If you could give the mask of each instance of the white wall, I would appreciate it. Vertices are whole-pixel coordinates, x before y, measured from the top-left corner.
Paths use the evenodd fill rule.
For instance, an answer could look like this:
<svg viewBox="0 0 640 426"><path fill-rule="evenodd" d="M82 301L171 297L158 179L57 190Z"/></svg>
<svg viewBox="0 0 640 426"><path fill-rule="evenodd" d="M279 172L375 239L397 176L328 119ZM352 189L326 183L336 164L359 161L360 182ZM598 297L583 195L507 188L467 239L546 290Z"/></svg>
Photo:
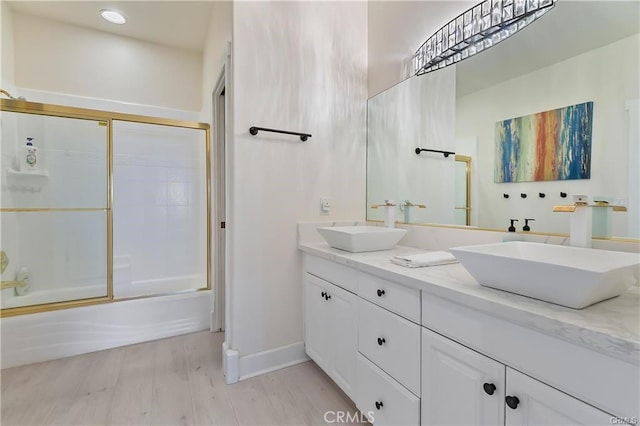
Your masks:
<svg viewBox="0 0 640 426"><path fill-rule="evenodd" d="M330 220L363 218L365 201L365 139L367 40L367 4L363 2L233 2L234 118L232 204L228 225L232 240L228 257L231 270L231 321L234 327L229 346L239 351L241 375L250 373L243 366L243 357L292 344L302 344L302 306L301 257L296 244L296 223L301 220L320 220L319 200L321 196L331 197L332 215L322 217ZM248 132L249 126L261 126L312 133L313 137L303 144L297 137L264 133L252 137Z"/></svg>
<svg viewBox="0 0 640 426"><path fill-rule="evenodd" d="M203 65L202 78L202 92L201 121L211 123L212 119L212 93L225 61L227 46L231 42L233 17L233 6L231 1L215 1L212 8L211 19L208 31L202 58Z"/></svg>
<svg viewBox="0 0 640 426"><path fill-rule="evenodd" d="M13 12L7 4L6 2L0 2L0 30L1 34L0 47L0 87L7 90L15 96L17 96L13 93L14 87L14 47L13 24Z"/></svg>
<svg viewBox="0 0 640 426"><path fill-rule="evenodd" d="M201 53L187 50L166 47L125 37L79 27L20 13L14 11L15 69L15 83L18 87L162 107L195 111L199 111L201 106L201 82L202 64Z"/></svg>
<svg viewBox="0 0 640 426"><path fill-rule="evenodd" d="M368 93L370 97L383 91L413 74L410 64L411 58L418 48L433 34L440 28L465 10L478 3L477 1L451 0L447 1L368 1L368 83Z"/></svg>
<svg viewBox="0 0 640 426"><path fill-rule="evenodd" d="M627 117L625 106L627 101L639 98L639 67L640 35L636 35L554 65L457 99L456 138L479 137L479 153L474 165L479 173L479 206L478 226L506 229L509 218L519 218L521 228L525 217L536 218L531 230L568 233L570 214L551 213L553 205L570 203L569 199L560 198L560 192L605 196L611 199L628 199L628 161L629 143ZM591 180L582 180L494 184L495 125L498 121L571 105L587 101L594 101L591 171ZM627 223L625 213L614 213L613 236L627 236ZM510 193L510 199L503 199L503 193ZM547 196L542 199L537 196L540 191ZM529 195L525 200L520 197L521 192Z"/></svg>

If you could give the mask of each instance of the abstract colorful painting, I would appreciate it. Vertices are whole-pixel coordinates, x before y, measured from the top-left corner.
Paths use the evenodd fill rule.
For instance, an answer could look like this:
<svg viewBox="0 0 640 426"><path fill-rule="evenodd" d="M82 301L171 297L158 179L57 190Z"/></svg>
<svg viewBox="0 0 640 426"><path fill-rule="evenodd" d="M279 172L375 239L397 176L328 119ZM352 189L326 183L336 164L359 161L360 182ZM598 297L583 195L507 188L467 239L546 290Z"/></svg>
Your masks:
<svg viewBox="0 0 640 426"><path fill-rule="evenodd" d="M592 134L593 101L498 122L496 126L496 158L494 179L495 183L584 179L590 179Z"/></svg>

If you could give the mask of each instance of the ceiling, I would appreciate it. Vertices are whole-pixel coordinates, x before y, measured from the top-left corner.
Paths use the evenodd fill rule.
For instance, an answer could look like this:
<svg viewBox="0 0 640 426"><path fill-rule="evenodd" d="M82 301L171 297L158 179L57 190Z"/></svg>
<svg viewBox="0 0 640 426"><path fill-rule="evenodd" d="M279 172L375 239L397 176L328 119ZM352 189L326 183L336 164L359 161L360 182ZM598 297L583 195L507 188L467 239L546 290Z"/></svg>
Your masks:
<svg viewBox="0 0 640 426"><path fill-rule="evenodd" d="M97 30L173 47L198 51L203 51L214 1L106 1L102 0L88 1L20 1L15 0L5 2L15 11ZM119 11L127 18L127 23L123 25L113 24L103 20L99 12L103 9L111 9Z"/></svg>

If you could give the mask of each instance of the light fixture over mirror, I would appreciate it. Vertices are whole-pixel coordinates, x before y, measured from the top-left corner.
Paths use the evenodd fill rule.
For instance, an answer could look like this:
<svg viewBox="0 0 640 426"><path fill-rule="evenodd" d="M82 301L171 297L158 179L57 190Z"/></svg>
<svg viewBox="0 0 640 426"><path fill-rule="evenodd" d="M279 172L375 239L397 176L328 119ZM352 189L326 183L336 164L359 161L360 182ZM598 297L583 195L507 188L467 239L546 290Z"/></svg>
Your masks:
<svg viewBox="0 0 640 426"><path fill-rule="evenodd" d="M416 52L413 59L415 74L420 75L437 70L461 61L489 48L514 34L545 14L554 7L557 0L485 0L460 15L441 28L426 41Z"/></svg>

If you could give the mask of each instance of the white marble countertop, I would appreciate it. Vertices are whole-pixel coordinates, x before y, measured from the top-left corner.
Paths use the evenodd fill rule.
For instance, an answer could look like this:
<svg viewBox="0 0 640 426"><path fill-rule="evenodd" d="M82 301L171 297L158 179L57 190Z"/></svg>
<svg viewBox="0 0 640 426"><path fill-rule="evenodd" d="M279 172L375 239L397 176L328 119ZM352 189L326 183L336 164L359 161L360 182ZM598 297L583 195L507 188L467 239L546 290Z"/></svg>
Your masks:
<svg viewBox="0 0 640 426"><path fill-rule="evenodd" d="M581 310L577 310L486 287L480 286L460 263L434 267L408 268L390 263L392 256L422 253L427 251L398 245L394 250L363 253L352 253L332 248L327 243L302 243L299 247L302 251L414 288L439 296L544 333L578 344L640 366L640 287L634 286L618 297L601 302Z"/></svg>

